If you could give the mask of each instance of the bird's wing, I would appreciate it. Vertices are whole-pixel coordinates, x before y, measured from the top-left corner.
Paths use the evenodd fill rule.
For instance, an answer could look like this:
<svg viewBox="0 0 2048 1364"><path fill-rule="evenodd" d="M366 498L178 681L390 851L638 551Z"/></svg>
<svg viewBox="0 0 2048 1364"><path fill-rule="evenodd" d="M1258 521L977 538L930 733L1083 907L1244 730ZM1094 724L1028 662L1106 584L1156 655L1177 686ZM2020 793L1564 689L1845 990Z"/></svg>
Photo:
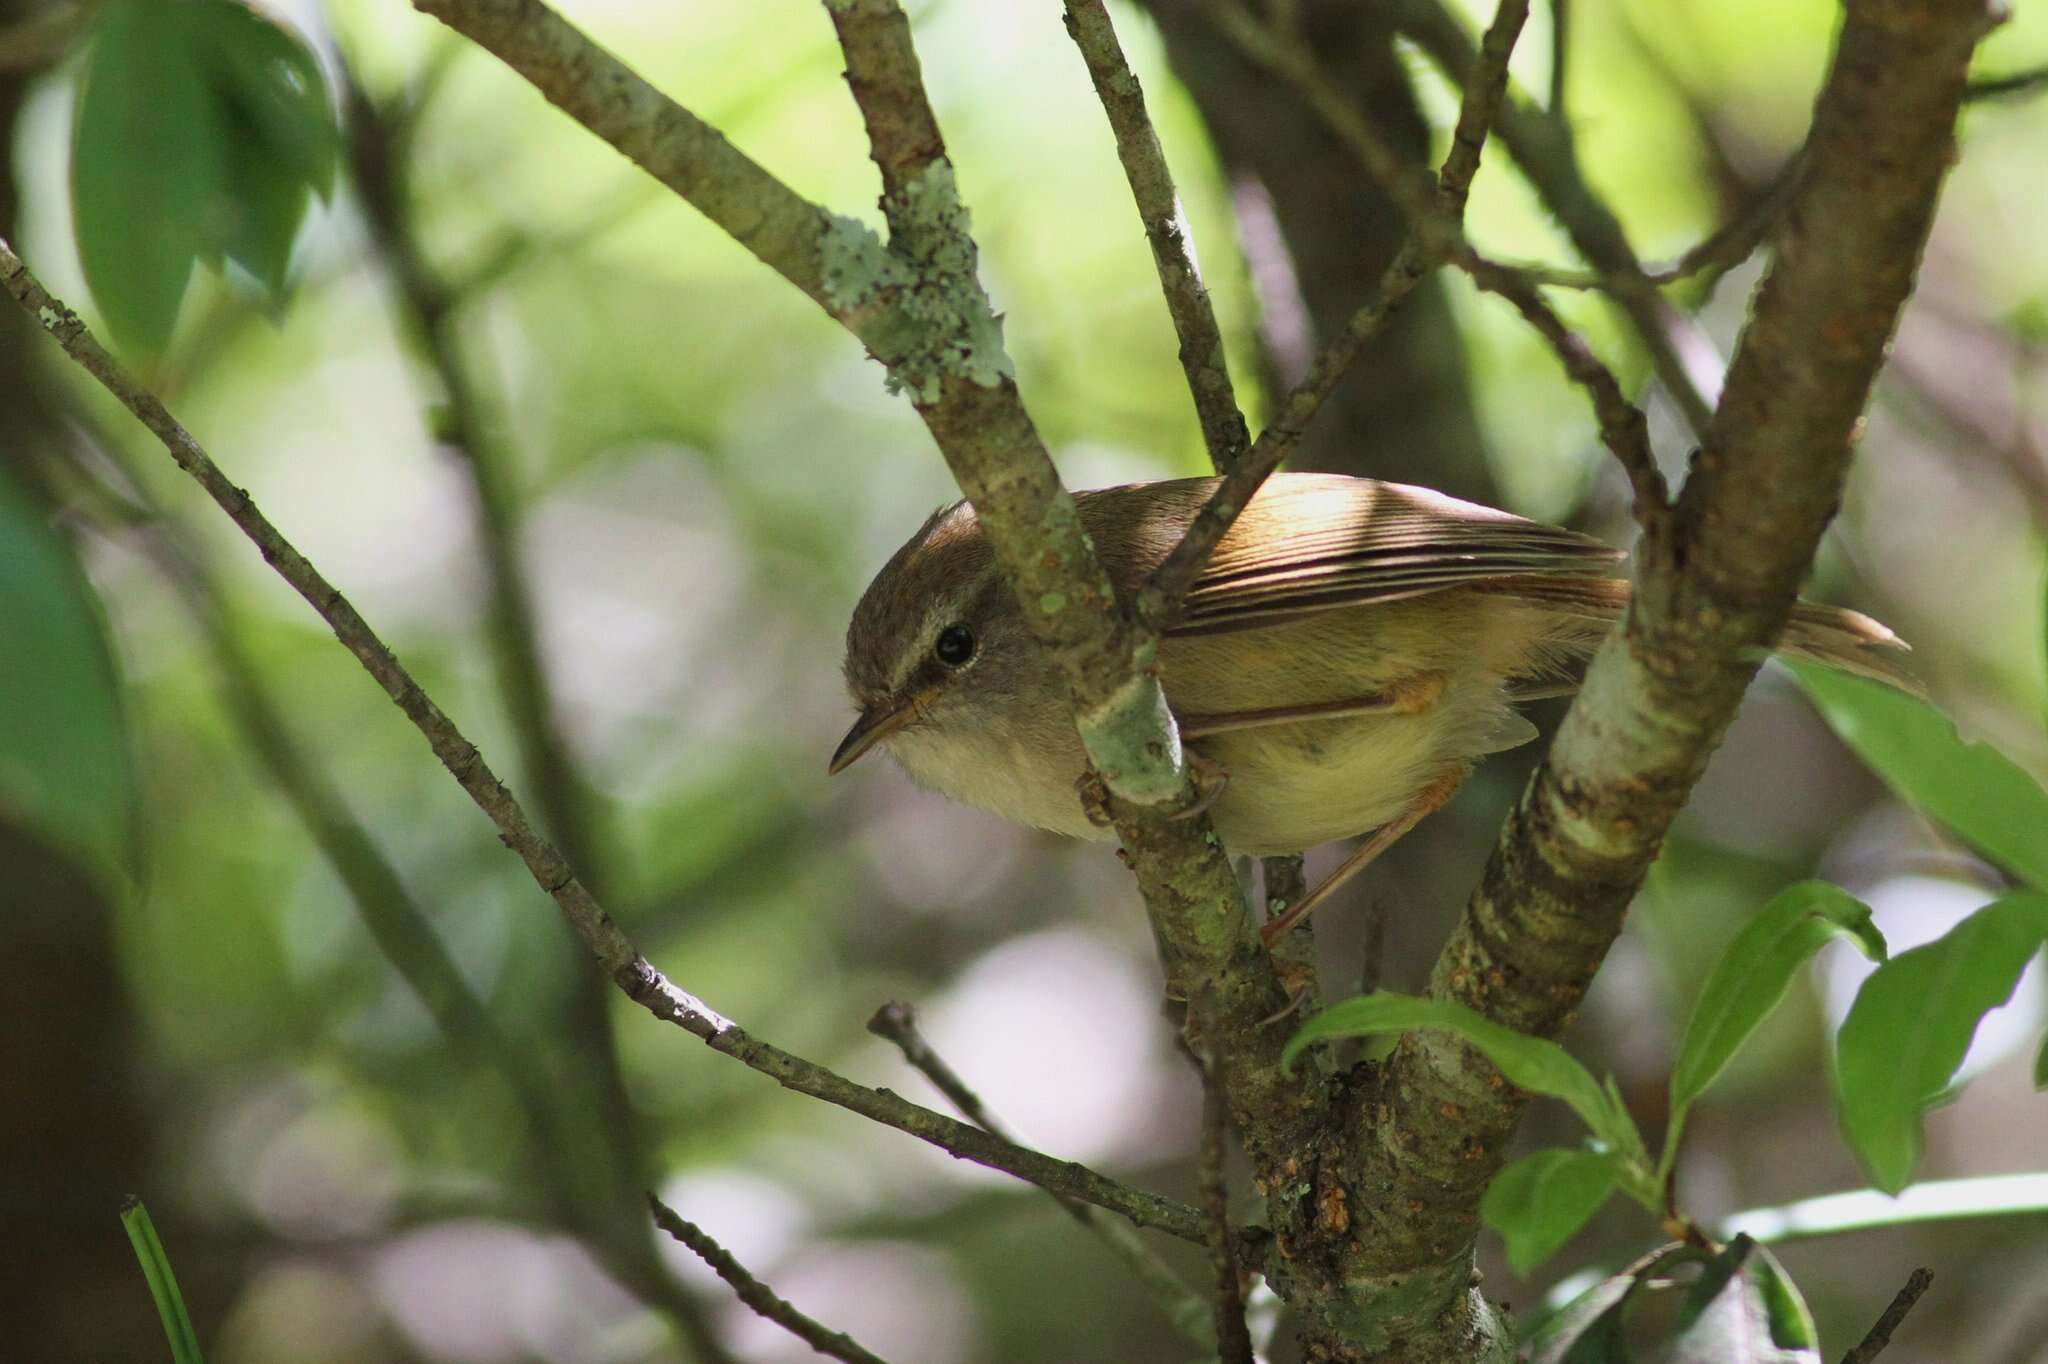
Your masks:
<svg viewBox="0 0 2048 1364"><path fill-rule="evenodd" d="M1253 628L1290 615L1406 598L1449 588L1512 578L1575 578L1611 576L1625 552L1589 537L1415 487L1333 475L1275 475L1248 505L1189 592L1176 634L1197 634Z"/></svg>

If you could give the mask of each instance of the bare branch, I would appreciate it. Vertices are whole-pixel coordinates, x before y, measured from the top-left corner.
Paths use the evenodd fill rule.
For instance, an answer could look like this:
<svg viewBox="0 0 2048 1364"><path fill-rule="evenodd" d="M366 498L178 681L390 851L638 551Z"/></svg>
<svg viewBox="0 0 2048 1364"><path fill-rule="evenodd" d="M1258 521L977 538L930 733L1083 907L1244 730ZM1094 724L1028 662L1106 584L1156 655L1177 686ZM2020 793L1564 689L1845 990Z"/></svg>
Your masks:
<svg viewBox="0 0 2048 1364"><path fill-rule="evenodd" d="M1007 376L989 385L948 380L934 399L920 395L919 409L971 499L1039 640L1069 664L1080 736L1114 797L1109 806L1125 857L1136 877L1165 959L1171 994L1189 1003L1184 1031L1191 1046L1217 1059L1255 1167L1275 1172L1315 1127L1323 1108L1317 1082L1280 1066L1282 1031L1256 1026L1285 1004L1271 960L1256 938L1240 885L1206 817L1172 820L1169 810L1194 808L1197 799L1151 658L1152 640L1129 625L1106 586L1087 595L1038 595L1050 565L1087 564L1098 582L1101 571ZM939 147L913 53L907 25L887 18L896 0L837 0L830 6L887 190L907 150ZM973 263L974 250L962 209L950 198L947 212L892 222L892 245L918 258ZM921 183L939 178L950 191L950 166L941 155L926 162ZM1122 652L1102 653L1098 637L1106 631ZM1123 671L1093 671L1091 660L1112 662Z"/></svg>
<svg viewBox="0 0 2048 1364"><path fill-rule="evenodd" d="M1892 1335L1933 1282L1932 1272L1924 1267L1913 1270L1907 1281L1863 1339L1843 1357L1841 1364L1870 1364L1890 1343Z"/></svg>
<svg viewBox="0 0 2048 1364"><path fill-rule="evenodd" d="M1232 467L1248 448L1249 434L1235 396L1214 310L1194 261L1179 198L1137 80L1122 51L1103 0L1065 0L1065 26L1082 55L1113 132L1119 156L1140 215L1180 345L1179 357L1186 375L1212 465L1220 474Z"/></svg>
<svg viewBox="0 0 2048 1364"><path fill-rule="evenodd" d="M1135 1274L1167 1318L1187 1341L1206 1352L1216 1348L1210 1309L1123 1219L1100 1216L1099 1210L1048 1190L1054 1200ZM1016 1140L984 1105L979 1097L931 1046L918 1027L912 1005L898 1001L883 1004L867 1023L868 1031L894 1044L910 1064L934 1084L964 1118L1004 1140Z"/></svg>
<svg viewBox="0 0 2048 1364"><path fill-rule="evenodd" d="M1650 356L1658 376L1696 435L1704 435L1712 412L1685 360L1684 351L1711 348L1694 324L1662 297L1644 272L1617 219L1586 182L1566 123L1510 95L1500 110L1497 132L1586 260L1601 273L1621 310L1628 316ZM1478 58L1469 36L1440 0L1393 0L1395 23L1456 83L1466 82Z"/></svg>
<svg viewBox="0 0 2048 1364"><path fill-rule="evenodd" d="M1616 377L1581 338L1566 327L1535 286L1514 271L1477 258L1466 267L1479 287L1507 299L1551 347L1570 377L1585 389L1596 413L1601 437L1628 477L1635 496L1634 515L1648 541L1665 535L1671 508L1667 484L1656 462L1643 412L1627 400Z"/></svg>
<svg viewBox="0 0 2048 1364"><path fill-rule="evenodd" d="M1699 288L1707 291L1723 275L1752 256L1776 227L1798 190L1805 165L1803 150L1793 155L1760 191L1756 192L1732 218L1669 265L1645 271L1647 280L1663 287L1700 277ZM1526 262L1503 263L1534 285L1603 291L1609 287L1609 278L1597 271L1557 269Z"/></svg>
<svg viewBox="0 0 2048 1364"><path fill-rule="evenodd" d="M587 787L575 767L555 709L553 684L543 658L532 590L520 552L520 512L509 453L494 435L495 424L460 336L461 296L447 284L419 244L409 182L413 130L425 107L417 101L395 121L377 108L350 73L346 76L351 160L373 249L395 286L399 325L424 352L445 398L438 436L458 456L474 495L491 618L498 687L505 700L524 776L543 822L568 863L600 894L604 888ZM584 962L575 963L558 1030L576 1058L564 1111L587 1130L587 1143L610 1151L608 1194L623 1209L647 1171L638 1122L622 1074L605 981Z"/></svg>
<svg viewBox="0 0 2048 1364"><path fill-rule="evenodd" d="M1859 419L1913 277L1948 165L1971 51L1992 23L1981 0L1851 0L1832 69L1817 105L1806 177L1730 369L1727 392L1672 517L1669 536L1639 561L1637 593L1624 630L1606 640L1544 763L1506 824L1484 877L1433 970L1431 991L1523 1032L1555 1037L1577 1008L1671 822L1722 737L1764 652L1777 636L1839 497ZM1497 1169L1523 1102L1486 1062L1453 1040L1424 1033L1408 1037L1379 1071L1377 1089L1360 1111L1386 1115L1374 1141L1361 1144L1349 1186L1386 1210L1422 1209L1381 1219L1356 1271L1408 1296L1418 1333L1458 1290L1452 1276L1466 1264L1479 1197ZM1439 1300L1412 1294L1416 1274L1442 1275Z"/></svg>
<svg viewBox="0 0 2048 1364"><path fill-rule="evenodd" d="M733 1289L739 1300L761 1317L784 1328L823 1355L852 1364L887 1364L844 1333L832 1330L797 1309L753 1275L707 1233L649 1194L648 1200L656 1225L699 1257Z"/></svg>
<svg viewBox="0 0 2048 1364"><path fill-rule="evenodd" d="M1297 1026L1319 1011L1321 1002L1314 918L1303 918L1270 948L1288 996L1291 1026ZM1261 858L1260 877L1264 915L1267 920L1276 919L1308 892L1303 859L1300 854Z"/></svg>
<svg viewBox="0 0 2048 1364"><path fill-rule="evenodd" d="M1972 80L1966 90L1965 99L1970 101L2010 99L2028 97L2048 90L2048 65L1996 77L1989 77Z"/></svg>
<svg viewBox="0 0 2048 1364"><path fill-rule="evenodd" d="M1254 1364L1254 1354L1246 1323L1242 1281L1233 1255L1226 1174L1224 1167L1228 1136L1224 1090L1212 1064L1205 1061L1202 1067L1203 1096L1199 1161L1199 1181L1208 1218L1208 1244L1216 1276L1215 1329L1220 1364Z"/></svg>
<svg viewBox="0 0 2048 1364"><path fill-rule="evenodd" d="M1063 1192L1196 1242L1203 1240L1201 1214L1189 1206L1124 1186L1082 1166L1013 1146L973 1127L840 1077L823 1067L759 1041L666 978L641 955L465 738L340 592L273 526L243 490L233 484L155 395L142 387L115 362L72 311L48 293L4 240L0 239L0 285L85 369L154 433L178 465L196 481L259 549L266 560L316 611L426 738L436 756L497 828L503 842L525 863L534 880L550 895L611 980L638 1005L786 1086L925 1139L954 1155Z"/></svg>
<svg viewBox="0 0 2048 1364"><path fill-rule="evenodd" d="M1569 0L1551 0L1552 23L1551 42L1551 66L1547 108L1554 119L1567 119L1566 97L1571 11Z"/></svg>
<svg viewBox="0 0 2048 1364"><path fill-rule="evenodd" d="M277 697L244 646L201 546L161 512L143 480L131 477L115 441L100 443L122 466L119 488L108 469L88 469L109 527L133 531L185 606L210 650L228 696L224 710L340 881L376 948L421 1001L459 1058L496 1069L533 1133L549 1224L579 1237L610 1273L672 1322L706 1364L730 1364L731 1359L696 1300L651 1253L637 1221L621 1222L612 1208L590 1197L591 1179L576 1166L578 1146L564 1111L567 1091L547 1073L533 1047L514 1043L467 981L418 899L373 837L293 735ZM621 1174L634 1173L626 1152L610 1152Z"/></svg>
<svg viewBox="0 0 2048 1364"><path fill-rule="evenodd" d="M1528 13L1528 0L1502 0L1488 31L1481 59L1470 70L1452 143L1433 187L1426 173L1408 163L1318 68L1312 52L1285 31L1269 30L1228 0L1210 0L1206 10L1247 56L1291 80L1408 216L1409 236L1370 297L1326 347L1243 459L1232 466L1185 534L1146 582L1137 604L1139 618L1158 631L1169 627L1211 554L1266 479L1284 462L1367 341L1440 260L1471 253L1460 228L1471 182L1478 169L1487 131L1505 91L1508 60Z"/></svg>

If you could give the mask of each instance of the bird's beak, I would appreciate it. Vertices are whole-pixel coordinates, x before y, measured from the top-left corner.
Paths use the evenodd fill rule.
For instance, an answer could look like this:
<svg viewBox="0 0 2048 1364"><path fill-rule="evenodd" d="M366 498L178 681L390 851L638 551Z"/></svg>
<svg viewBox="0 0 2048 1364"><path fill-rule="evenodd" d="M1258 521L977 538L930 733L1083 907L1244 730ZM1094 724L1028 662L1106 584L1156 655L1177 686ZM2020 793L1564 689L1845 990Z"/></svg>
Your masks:
<svg viewBox="0 0 2048 1364"><path fill-rule="evenodd" d="M908 701L893 703L878 703L865 709L843 738L831 758L828 768L828 774L836 775L852 764L865 753L911 720L916 712Z"/></svg>

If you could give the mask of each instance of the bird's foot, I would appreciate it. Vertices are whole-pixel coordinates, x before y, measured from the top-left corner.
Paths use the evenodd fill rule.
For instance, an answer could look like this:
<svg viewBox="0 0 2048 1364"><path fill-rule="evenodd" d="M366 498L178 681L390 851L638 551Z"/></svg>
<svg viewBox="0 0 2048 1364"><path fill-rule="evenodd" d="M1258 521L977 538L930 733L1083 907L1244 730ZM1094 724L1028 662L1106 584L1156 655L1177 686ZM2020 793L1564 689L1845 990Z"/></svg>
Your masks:
<svg viewBox="0 0 2048 1364"><path fill-rule="evenodd" d="M1229 782L1229 774L1222 764L1188 749L1186 757L1197 796L1195 803L1187 809L1175 813L1171 818L1176 821L1192 819L1205 814L1223 793Z"/></svg>
<svg viewBox="0 0 2048 1364"><path fill-rule="evenodd" d="M1084 771L1075 784L1083 812L1091 824L1098 828L1110 828L1115 820L1110 807L1110 792L1100 776L1091 768Z"/></svg>

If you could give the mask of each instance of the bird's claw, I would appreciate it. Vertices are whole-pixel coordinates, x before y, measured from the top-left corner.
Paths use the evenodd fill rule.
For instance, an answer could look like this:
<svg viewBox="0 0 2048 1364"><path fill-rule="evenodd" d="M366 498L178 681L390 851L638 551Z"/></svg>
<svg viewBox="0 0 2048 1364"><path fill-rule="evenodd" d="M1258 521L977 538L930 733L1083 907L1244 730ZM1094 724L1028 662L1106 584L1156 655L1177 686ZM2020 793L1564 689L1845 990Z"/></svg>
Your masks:
<svg viewBox="0 0 2048 1364"><path fill-rule="evenodd" d="M1089 768L1076 782L1076 788L1084 814L1091 824L1099 828L1110 828L1114 821L1110 806L1110 794L1106 785L1096 772Z"/></svg>
<svg viewBox="0 0 2048 1364"><path fill-rule="evenodd" d="M1186 756L1198 798L1193 805L1170 816L1171 820L1180 821L1196 818L1207 812L1224 791L1229 781L1228 772L1219 762L1189 750Z"/></svg>

